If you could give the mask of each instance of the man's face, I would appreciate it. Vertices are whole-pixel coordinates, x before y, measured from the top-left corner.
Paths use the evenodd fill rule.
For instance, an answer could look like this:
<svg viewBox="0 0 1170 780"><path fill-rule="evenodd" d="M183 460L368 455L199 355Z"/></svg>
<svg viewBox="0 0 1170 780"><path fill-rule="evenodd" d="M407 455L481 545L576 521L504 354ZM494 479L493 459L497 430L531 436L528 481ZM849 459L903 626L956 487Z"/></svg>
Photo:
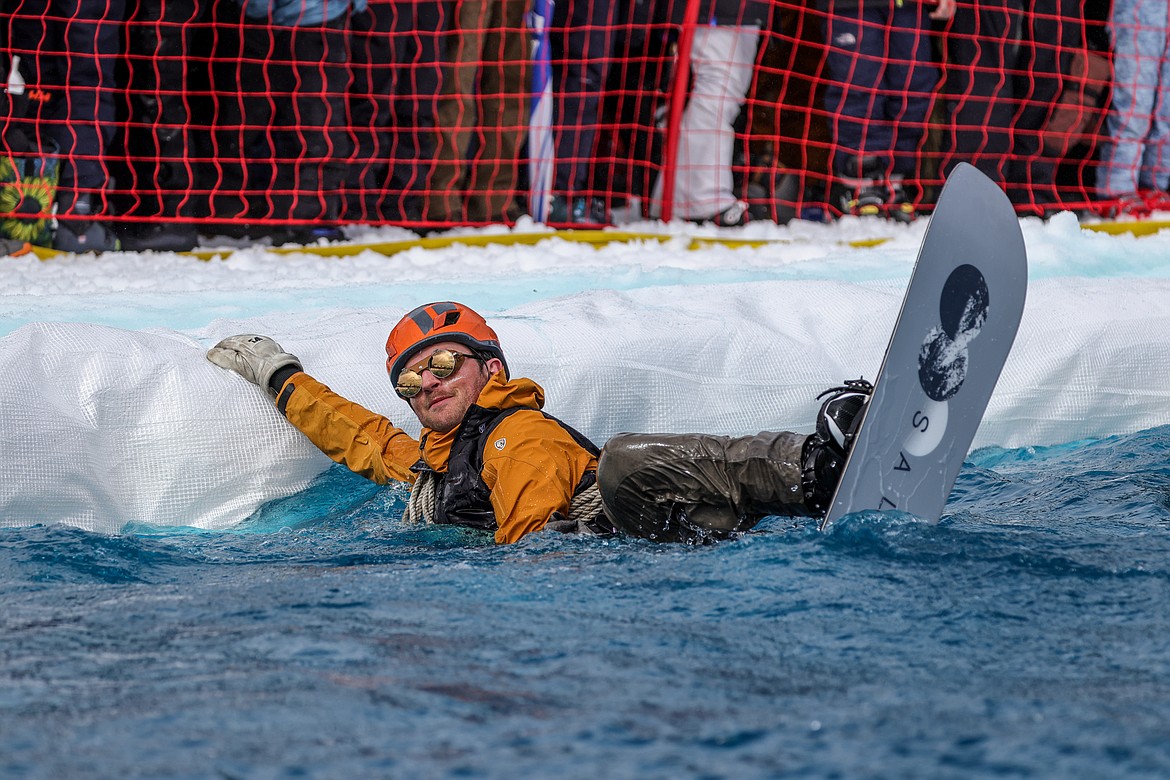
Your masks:
<svg viewBox="0 0 1170 780"><path fill-rule="evenodd" d="M423 426L441 433L452 430L461 423L468 410L475 402L492 374L502 369L503 365L498 359L493 358L486 361L474 359L465 359L455 372L445 378L436 378L430 370L421 371L422 386L418 394L409 400L410 406ZM415 366L437 351L444 350L460 354L471 354L470 348L455 342L439 342L410 355L406 362L407 367Z"/></svg>

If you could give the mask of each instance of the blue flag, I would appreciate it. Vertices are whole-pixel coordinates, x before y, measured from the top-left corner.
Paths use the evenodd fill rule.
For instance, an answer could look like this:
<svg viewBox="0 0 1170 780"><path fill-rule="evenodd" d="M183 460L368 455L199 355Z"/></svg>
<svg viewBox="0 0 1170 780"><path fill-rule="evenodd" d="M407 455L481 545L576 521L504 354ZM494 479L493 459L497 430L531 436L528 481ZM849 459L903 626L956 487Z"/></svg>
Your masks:
<svg viewBox="0 0 1170 780"><path fill-rule="evenodd" d="M543 223L547 220L553 185L555 154L553 131L553 108L552 75L550 44L548 28L552 21L555 0L533 0L532 10L527 14L532 38L533 58L533 78L528 142L529 156L529 212L535 221Z"/></svg>

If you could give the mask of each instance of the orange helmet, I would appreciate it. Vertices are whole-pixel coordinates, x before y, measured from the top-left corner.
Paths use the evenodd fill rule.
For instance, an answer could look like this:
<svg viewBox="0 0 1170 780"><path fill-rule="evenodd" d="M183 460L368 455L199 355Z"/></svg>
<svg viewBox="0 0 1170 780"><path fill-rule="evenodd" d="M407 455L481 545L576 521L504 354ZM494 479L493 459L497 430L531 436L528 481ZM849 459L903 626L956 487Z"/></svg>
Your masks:
<svg viewBox="0 0 1170 780"><path fill-rule="evenodd" d="M447 341L462 344L479 353L499 359L504 365L504 375L508 375L507 365L495 332L478 313L460 303L447 301L428 304L417 308L405 315L391 331L386 342L387 368L390 377L393 382L405 366L408 356L431 344Z"/></svg>

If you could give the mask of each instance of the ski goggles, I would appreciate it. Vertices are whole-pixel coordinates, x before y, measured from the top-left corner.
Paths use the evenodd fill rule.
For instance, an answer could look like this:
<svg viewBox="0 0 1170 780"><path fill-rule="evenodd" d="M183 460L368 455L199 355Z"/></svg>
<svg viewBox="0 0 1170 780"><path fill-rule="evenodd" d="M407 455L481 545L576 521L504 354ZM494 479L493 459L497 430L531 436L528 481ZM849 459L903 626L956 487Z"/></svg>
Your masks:
<svg viewBox="0 0 1170 780"><path fill-rule="evenodd" d="M442 349L434 352L424 360L403 369L398 376L395 385L395 391L401 398L408 399L415 397L422 390L422 371L430 371L435 378L442 379L447 378L457 371L466 359L483 360L478 355L453 352L449 350Z"/></svg>

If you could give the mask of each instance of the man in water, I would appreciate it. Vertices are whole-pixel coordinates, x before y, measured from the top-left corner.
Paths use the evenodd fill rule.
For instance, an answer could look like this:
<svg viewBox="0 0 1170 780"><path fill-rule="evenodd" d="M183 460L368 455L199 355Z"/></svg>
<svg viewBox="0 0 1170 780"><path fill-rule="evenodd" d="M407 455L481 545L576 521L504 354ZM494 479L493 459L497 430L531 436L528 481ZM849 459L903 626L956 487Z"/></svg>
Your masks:
<svg viewBox="0 0 1170 780"><path fill-rule="evenodd" d="M241 335L226 338L208 352L208 359L267 390L281 413L328 457L378 484L399 480L413 485L406 517L493 531L497 543L509 543L546 528L565 532L603 534L621 532L658 541L703 541L750 529L766 515L819 515L825 511L837 483L859 414L868 398L869 384L858 381L828 392L813 435L771 431L738 438L699 434L618 434L600 449L573 428L542 411L545 391L531 379L511 376L497 335L480 315L458 302L436 302L411 310L391 331L386 344L388 374L423 427L417 440L385 418L341 397L304 372L300 361L267 336Z"/></svg>

